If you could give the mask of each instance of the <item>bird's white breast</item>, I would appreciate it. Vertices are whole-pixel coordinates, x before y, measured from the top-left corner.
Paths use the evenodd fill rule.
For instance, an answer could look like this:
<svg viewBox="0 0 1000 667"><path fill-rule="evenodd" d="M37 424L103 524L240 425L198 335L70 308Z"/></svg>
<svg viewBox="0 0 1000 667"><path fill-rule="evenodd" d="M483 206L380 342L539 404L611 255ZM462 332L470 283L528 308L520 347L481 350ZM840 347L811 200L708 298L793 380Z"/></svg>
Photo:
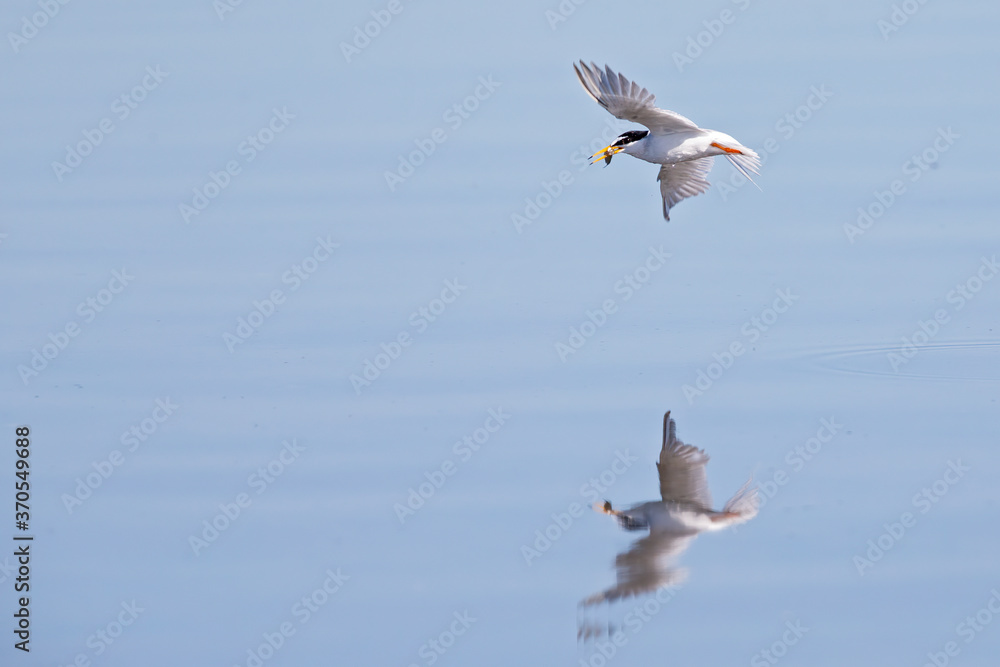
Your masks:
<svg viewBox="0 0 1000 667"><path fill-rule="evenodd" d="M647 520L651 528L659 531L683 533L699 532L711 529L711 521L707 514L701 511L688 508L672 503L653 503L647 510Z"/></svg>
<svg viewBox="0 0 1000 667"><path fill-rule="evenodd" d="M645 138L626 147L624 152L646 161L659 164L671 164L706 156L707 143L701 133L685 133L656 134L651 133Z"/></svg>

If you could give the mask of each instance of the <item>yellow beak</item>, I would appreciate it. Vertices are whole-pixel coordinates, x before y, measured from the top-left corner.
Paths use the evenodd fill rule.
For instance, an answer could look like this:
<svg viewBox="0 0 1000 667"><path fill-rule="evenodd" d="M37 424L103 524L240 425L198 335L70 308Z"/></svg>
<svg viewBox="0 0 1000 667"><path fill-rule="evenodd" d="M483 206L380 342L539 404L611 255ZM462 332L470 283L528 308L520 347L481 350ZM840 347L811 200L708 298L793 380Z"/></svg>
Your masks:
<svg viewBox="0 0 1000 667"><path fill-rule="evenodd" d="M601 159L605 160L606 164L609 164L612 156L622 151L624 147L617 147L610 145L590 156L591 164L595 163Z"/></svg>

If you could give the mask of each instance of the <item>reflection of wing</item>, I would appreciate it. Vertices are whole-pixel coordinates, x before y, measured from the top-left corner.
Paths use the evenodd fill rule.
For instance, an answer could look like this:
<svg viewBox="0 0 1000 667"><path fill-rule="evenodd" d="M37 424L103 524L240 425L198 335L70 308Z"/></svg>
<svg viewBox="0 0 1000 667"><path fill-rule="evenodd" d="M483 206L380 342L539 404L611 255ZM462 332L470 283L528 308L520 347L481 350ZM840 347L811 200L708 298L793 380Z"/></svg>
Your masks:
<svg viewBox="0 0 1000 667"><path fill-rule="evenodd" d="M616 558L617 582L615 586L584 599L582 605L592 605L655 591L666 586L680 584L686 575L684 570L672 566L677 557L688 547L696 535L679 535L675 533L652 532L651 534L635 542L630 549L619 554Z"/></svg>
<svg viewBox="0 0 1000 667"><path fill-rule="evenodd" d="M683 199L704 193L709 189L710 184L706 177L713 165L714 157L705 157L672 164L662 165L657 178L660 184L661 195L663 199L663 216L669 222L669 210Z"/></svg>
<svg viewBox="0 0 1000 667"><path fill-rule="evenodd" d="M676 438L674 421L668 411L664 417L663 445L657 465L659 476L662 501L688 504L697 508L710 511L712 502L708 488L705 467L709 459L703 450L685 444Z"/></svg>

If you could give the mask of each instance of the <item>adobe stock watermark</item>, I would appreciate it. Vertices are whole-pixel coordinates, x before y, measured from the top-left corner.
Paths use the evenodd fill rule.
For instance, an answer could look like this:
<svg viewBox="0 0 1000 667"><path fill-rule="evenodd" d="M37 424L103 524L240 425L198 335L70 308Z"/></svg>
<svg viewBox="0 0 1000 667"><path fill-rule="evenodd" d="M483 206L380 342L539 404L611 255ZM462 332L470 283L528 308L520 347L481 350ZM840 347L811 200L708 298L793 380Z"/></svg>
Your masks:
<svg viewBox="0 0 1000 667"><path fill-rule="evenodd" d="M878 562L919 522L919 516L908 510L899 515L898 521L883 524L884 531L876 538L868 540L867 549L863 555L855 555L852 561L861 577ZM922 515L927 514L964 476L971 468L962 464L960 459L947 461L947 466L940 478L924 488L912 497L911 504Z"/></svg>
<svg viewBox="0 0 1000 667"><path fill-rule="evenodd" d="M113 619L100 627L86 638L85 646L90 651L82 651L76 654L73 660L66 664L75 667L91 667L93 658L98 658L105 654L111 647L124 633L127 628L131 627L146 609L138 606L137 601L134 599L129 602L123 601L119 604L121 610L116 612Z"/></svg>
<svg viewBox="0 0 1000 667"><path fill-rule="evenodd" d="M446 628L435 637L429 639L423 643L417 652L426 667L433 665L453 647L459 638L466 634L472 626L478 619L471 616L467 609L462 612L455 611L452 615L453 619ZM418 663L410 663L409 667L419 667Z"/></svg>
<svg viewBox="0 0 1000 667"><path fill-rule="evenodd" d="M548 9L544 12L544 16L551 30L554 31L559 27L559 24L566 22L570 16L574 14L577 9L588 1L586 0L561 0L554 9Z"/></svg>
<svg viewBox="0 0 1000 667"><path fill-rule="evenodd" d="M275 656L280 649L285 646L289 639L294 636L299 628L309 622L343 587L351 577L342 573L339 567L335 571L331 568L324 570L322 583L294 603L290 610L290 614L298 624L298 628L292 620L285 620L279 623L274 631L266 631L261 634L262 642L246 650L246 657L243 663L244 667L260 667ZM241 667L238 663L233 667Z"/></svg>
<svg viewBox="0 0 1000 667"><path fill-rule="evenodd" d="M874 200L867 205L857 209L858 217L854 223L844 223L843 228L846 238L851 244L855 243L856 238L865 234L907 191L907 182L901 178L897 178L888 184L885 190L874 190ZM938 128L936 137L930 146L906 160L901 167L902 173L911 184L920 180L925 173L936 165L941 155L947 152L961 136L949 128Z"/></svg>
<svg viewBox="0 0 1000 667"><path fill-rule="evenodd" d="M789 483L793 475L797 474L810 462L821 453L825 445L829 444L844 429L844 425L837 422L834 416L819 419L819 426L814 435L806 439L804 443L798 444L787 452L783 459L786 467L778 467L773 473L769 479L763 479L758 485L761 510L768 501L776 496L780 489ZM733 526L735 530L741 526Z"/></svg>
<svg viewBox="0 0 1000 667"><path fill-rule="evenodd" d="M489 409L485 420L482 425L453 444L452 451L458 462L450 458L445 459L438 467L424 473L425 480L414 487L410 487L405 503L398 502L393 505L393 510L399 522L403 524L418 511L444 486L448 479L456 474L461 464L466 463L493 437L512 416L501 407Z"/></svg>
<svg viewBox="0 0 1000 667"><path fill-rule="evenodd" d="M990 258L982 257L979 266L972 276L957 285L945 295L945 301L953 306L951 312L943 308L937 309L928 319L918 321L916 329L908 336L902 337L899 348L886 354L887 360L892 370L897 373L917 355L920 350L934 340L944 325L950 323L953 314L964 308L1000 271L995 254Z"/></svg>
<svg viewBox="0 0 1000 667"><path fill-rule="evenodd" d="M619 302L612 296L602 302L599 308L585 311L585 319L578 325L571 326L566 342L558 341L554 344L556 353L563 363L585 346L588 341L607 323L609 317L618 312ZM663 246L655 247L649 246L649 254L645 260L615 283L613 287L614 294L621 295L621 304L627 303L634 295L651 281L653 275L664 267L667 261L672 255L663 251Z"/></svg>
<svg viewBox="0 0 1000 667"><path fill-rule="evenodd" d="M148 96L152 91L157 89L169 74L158 65L145 67L145 74L139 83L126 92L117 97L110 105L111 116L106 116L96 123L96 127L83 129L82 139L72 145L66 144L63 161L54 161L50 164L59 183L81 165L86 158L116 129L115 118L119 122L126 120Z"/></svg>
<svg viewBox="0 0 1000 667"><path fill-rule="evenodd" d="M709 19L702 22L704 29L692 36L688 36L686 48L683 52L675 51L672 55L674 63L681 74L685 67L692 64L706 52L726 30L728 26L734 24L742 12L746 11L752 4L751 0L731 0L732 4L736 6L739 12L735 12L728 8L721 10L717 18Z"/></svg>
<svg viewBox="0 0 1000 667"><path fill-rule="evenodd" d="M213 0L212 7L220 21L220 22L224 21L227 15L236 11L236 9L243 5L245 0Z"/></svg>
<svg viewBox="0 0 1000 667"><path fill-rule="evenodd" d="M218 505L219 512L209 519L203 519L201 533L189 535L188 542L195 556L198 556L213 543L251 506L253 500L248 492L239 492L231 502L225 502ZM247 480L247 486L258 496L266 491L300 456L305 451L305 447L301 445L293 438L282 443L282 448L276 457L250 474Z"/></svg>
<svg viewBox="0 0 1000 667"><path fill-rule="evenodd" d="M381 351L363 361L360 373L352 373L348 378L356 396L360 396L363 390L369 387L402 355L403 351L412 345L416 336L424 333L458 298L468 288L457 279L445 280L440 295L410 314L408 321L412 331L405 329L401 331L387 343L380 343Z"/></svg>
<svg viewBox="0 0 1000 667"><path fill-rule="evenodd" d="M616 656L620 649L628 644L631 636L625 632L626 628L633 638L669 604L682 588L678 585L658 589L641 603L637 603L623 616L621 628L607 631L607 641L596 639L593 645L594 652L586 659L579 659L580 667L603 667ZM602 625L591 624L578 628L578 640L582 639L588 642L591 638L602 636L607 629Z"/></svg>
<svg viewBox="0 0 1000 667"><path fill-rule="evenodd" d="M736 360L747 352L747 344L752 345L777 322L781 315L787 312L800 297L792 293L790 288L776 290L773 302L741 325L740 332L743 339L734 339L724 350L712 354L714 361L710 362L705 368L697 370L694 382L682 386L682 391L689 405L693 405L696 397L700 397L707 391L734 365Z"/></svg>
<svg viewBox="0 0 1000 667"><path fill-rule="evenodd" d="M125 451L113 449L106 458L91 463L92 471L83 476L75 479L76 484L72 493L63 493L60 498L69 515L92 496L94 492L104 484L126 460L126 454L134 453L157 432L160 426L168 420L180 406L172 402L170 397L155 399L154 406L147 417L132 425L121 435L120 441Z"/></svg>
<svg viewBox="0 0 1000 667"><path fill-rule="evenodd" d="M16 369L22 382L26 386L55 360L83 330L84 326L92 323L125 289L135 279L124 266L120 271L112 270L110 279L105 286L97 291L95 295L88 297L77 305L75 311L79 319L70 319L60 330L47 334L48 342L44 343L38 348L32 348L30 361L26 364L19 364Z"/></svg>
<svg viewBox="0 0 1000 667"><path fill-rule="evenodd" d="M402 13L405 7L401 0L389 0L384 9L370 10L371 20L354 27L352 38L350 42L341 41L339 47L348 65L353 58L361 54L393 21L395 17Z"/></svg>
<svg viewBox="0 0 1000 667"><path fill-rule="evenodd" d="M333 256L340 243L333 242L329 234L325 238L321 236L316 237L316 243L310 253L300 260L294 263L281 274L281 284L289 286L287 292L280 288L272 289L264 299L252 301L252 307L247 315L238 317L233 332L223 332L222 337L223 341L231 354L257 332L267 320L271 318L285 302L288 295L295 292L326 262Z"/></svg>
<svg viewBox="0 0 1000 667"><path fill-rule="evenodd" d="M449 131L453 133L480 107L481 103L489 99L502 84L494 80L492 74L480 77L478 86L460 102L452 105L443 112L442 121L447 124L448 129L437 127L430 131L425 138L413 140L416 148L407 155L398 155L399 161L397 168L393 171L385 170L384 177L390 192L395 192L396 188L410 177L436 150L439 145L445 143L449 137Z"/></svg>
<svg viewBox="0 0 1000 667"><path fill-rule="evenodd" d="M929 0L903 0L902 2L893 4L890 12L887 17L879 18L876 22L876 26L882 36L884 41L888 41L890 36L908 23L910 19L918 13Z"/></svg>
<svg viewBox="0 0 1000 667"><path fill-rule="evenodd" d="M954 633L964 640L965 645L972 643L978 635L984 631L1000 613L1000 591L994 587L990 592L990 596L982 607L973 614L969 615L956 626ZM940 651L932 651L927 653L928 661L924 663L923 667L947 667L953 659L961 653L962 647L957 641L949 640L942 647Z"/></svg>
<svg viewBox="0 0 1000 667"><path fill-rule="evenodd" d="M11 556L5 556L0 564L0 584L5 582L14 575L16 575L18 570L17 564L11 562Z"/></svg>
<svg viewBox="0 0 1000 667"><path fill-rule="evenodd" d="M570 169L561 169L551 181L541 180L539 189L535 195L526 197L523 209L511 213L510 220L516 232L521 235L524 229L534 224L545 210L549 208L576 180ZM630 124L614 117L605 119L605 125L600 135L591 140L588 144L581 145L570 154L567 162L579 172L586 170L591 164L589 157L603 147L613 142Z"/></svg>
<svg viewBox="0 0 1000 667"><path fill-rule="evenodd" d="M67 5L71 0L35 0L39 10L29 15L22 16L19 32L8 31L7 36L13 52L16 54L45 28L54 17L59 14L63 6Z"/></svg>
<svg viewBox="0 0 1000 667"><path fill-rule="evenodd" d="M193 218L205 211L209 206L232 182L233 178L241 173L244 166L252 162L282 133L287 129L290 123L296 116L288 111L286 106L279 109L274 107L270 118L265 125L239 143L236 149L237 158L228 160L219 171L209 171L207 180L192 189L193 195L190 200L178 204L178 211L185 224L189 224Z"/></svg>
<svg viewBox="0 0 1000 667"><path fill-rule="evenodd" d="M571 502L567 507L565 512L551 513L552 522L542 528L536 530L532 544L523 544L520 549L521 554L529 567L535 560L552 548L553 544L559 540L590 507L594 503L601 499L607 491L638 459L630 454L628 449L615 451L615 457L607 468L581 486L578 492L586 503Z"/></svg>
<svg viewBox="0 0 1000 667"><path fill-rule="evenodd" d="M809 630L807 627L803 627L800 620L785 622L785 629L781 636L768 647L759 651L752 656L750 660L751 667L768 667L776 664L788 654L790 648L796 645Z"/></svg>
<svg viewBox="0 0 1000 667"><path fill-rule="evenodd" d="M774 123L774 131L780 135L780 139L771 135L761 143L760 158L762 167L766 164L770 157L779 152L782 146L782 141L786 142L792 139L835 94L825 84L811 86L808 93L802 103L793 110L785 114ZM728 200L729 196L751 182L736 170L731 170L730 176L716 183L716 189L724 202Z"/></svg>

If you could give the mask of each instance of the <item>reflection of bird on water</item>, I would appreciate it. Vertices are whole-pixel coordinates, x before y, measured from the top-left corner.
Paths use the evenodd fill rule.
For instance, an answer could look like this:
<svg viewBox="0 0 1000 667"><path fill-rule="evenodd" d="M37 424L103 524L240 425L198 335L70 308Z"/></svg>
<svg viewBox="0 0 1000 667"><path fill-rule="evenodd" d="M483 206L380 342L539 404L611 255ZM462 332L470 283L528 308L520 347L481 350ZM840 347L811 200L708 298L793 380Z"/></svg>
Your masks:
<svg viewBox="0 0 1000 667"><path fill-rule="evenodd" d="M718 530L750 520L757 514L759 505L756 487L751 488L750 480L726 503L721 511L713 511L705 470L709 458L703 450L684 443L676 438L674 421L668 412L664 415L663 441L658 466L661 500L642 503L623 510L614 510L609 502L594 505L595 510L615 517L625 530L650 529L648 534L616 557L617 582L615 586L587 598L580 603L586 606L656 591L662 587L678 584L683 580L685 570L672 567L675 560L700 532Z"/></svg>

